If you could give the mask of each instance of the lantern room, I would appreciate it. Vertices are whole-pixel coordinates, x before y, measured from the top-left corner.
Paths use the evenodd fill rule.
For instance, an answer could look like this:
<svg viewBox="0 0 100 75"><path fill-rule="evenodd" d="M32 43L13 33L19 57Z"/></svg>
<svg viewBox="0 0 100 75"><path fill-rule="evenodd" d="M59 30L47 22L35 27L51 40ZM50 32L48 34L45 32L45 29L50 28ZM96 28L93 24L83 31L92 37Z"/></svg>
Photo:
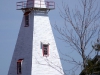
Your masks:
<svg viewBox="0 0 100 75"><path fill-rule="evenodd" d="M29 0L25 1L21 1L16 3L17 9L18 10L24 10L28 9L33 10L43 10L41 11L51 10L55 9L55 2L54 1L50 1L46 0L47 1L43 0Z"/></svg>

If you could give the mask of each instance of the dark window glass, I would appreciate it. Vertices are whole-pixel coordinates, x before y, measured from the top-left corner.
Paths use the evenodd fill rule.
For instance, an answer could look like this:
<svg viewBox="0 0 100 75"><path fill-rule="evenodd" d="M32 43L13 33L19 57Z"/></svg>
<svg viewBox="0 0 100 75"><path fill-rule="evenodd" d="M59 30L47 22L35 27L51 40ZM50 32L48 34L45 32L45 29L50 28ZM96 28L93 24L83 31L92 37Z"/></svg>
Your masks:
<svg viewBox="0 0 100 75"><path fill-rule="evenodd" d="M21 74L21 62L17 62L17 74Z"/></svg>
<svg viewBox="0 0 100 75"><path fill-rule="evenodd" d="M29 15L25 15L25 27L28 27L29 25Z"/></svg>
<svg viewBox="0 0 100 75"><path fill-rule="evenodd" d="M48 56L49 54L49 45L45 45L44 43L43 48L43 56Z"/></svg>

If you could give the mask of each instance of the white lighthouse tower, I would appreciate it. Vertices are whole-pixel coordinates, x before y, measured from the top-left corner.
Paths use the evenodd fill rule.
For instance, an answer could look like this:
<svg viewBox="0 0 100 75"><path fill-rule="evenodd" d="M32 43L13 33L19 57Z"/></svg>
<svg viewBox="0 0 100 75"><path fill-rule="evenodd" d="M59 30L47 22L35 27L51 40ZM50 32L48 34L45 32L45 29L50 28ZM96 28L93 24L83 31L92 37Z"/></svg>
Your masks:
<svg viewBox="0 0 100 75"><path fill-rule="evenodd" d="M9 70L8 75L63 75L63 71L61 63L60 58L56 45L55 40L53 35L52 30L49 19L48 14L49 11L54 9L55 7L55 3L53 1L37 0L29 0L25 1L17 2L17 8L18 10L22 10L24 12L23 17L23 18L20 29L18 37L15 48L12 59Z"/></svg>

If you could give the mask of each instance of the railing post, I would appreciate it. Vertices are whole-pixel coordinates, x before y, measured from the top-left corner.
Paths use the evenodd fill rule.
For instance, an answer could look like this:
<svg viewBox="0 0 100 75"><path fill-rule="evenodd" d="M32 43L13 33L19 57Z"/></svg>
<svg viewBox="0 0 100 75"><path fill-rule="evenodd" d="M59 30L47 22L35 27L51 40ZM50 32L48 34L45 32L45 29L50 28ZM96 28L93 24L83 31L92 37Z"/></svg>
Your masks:
<svg viewBox="0 0 100 75"><path fill-rule="evenodd" d="M47 8L49 8L49 3L51 3L47 1Z"/></svg>
<svg viewBox="0 0 100 75"><path fill-rule="evenodd" d="M22 1L22 8L24 8L24 5L23 7L24 3Z"/></svg>
<svg viewBox="0 0 100 75"><path fill-rule="evenodd" d="M54 10L55 8L55 1L54 3Z"/></svg>
<svg viewBox="0 0 100 75"><path fill-rule="evenodd" d="M16 7L18 10L18 6L16 2Z"/></svg>
<svg viewBox="0 0 100 75"><path fill-rule="evenodd" d="M41 7L41 0L40 1L40 9Z"/></svg>
<svg viewBox="0 0 100 75"><path fill-rule="evenodd" d="M35 4L34 3L35 3L34 0L33 0L33 8Z"/></svg>

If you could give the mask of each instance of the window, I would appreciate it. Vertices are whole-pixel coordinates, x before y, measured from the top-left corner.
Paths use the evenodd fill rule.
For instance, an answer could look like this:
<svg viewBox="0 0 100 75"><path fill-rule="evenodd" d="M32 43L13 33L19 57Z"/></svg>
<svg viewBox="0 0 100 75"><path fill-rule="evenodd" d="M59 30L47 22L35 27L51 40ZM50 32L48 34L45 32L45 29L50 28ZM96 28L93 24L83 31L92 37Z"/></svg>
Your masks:
<svg viewBox="0 0 100 75"><path fill-rule="evenodd" d="M28 27L29 25L29 15L25 15L25 27Z"/></svg>
<svg viewBox="0 0 100 75"><path fill-rule="evenodd" d="M43 44L42 51L43 49L43 56L48 56L49 54L49 45L47 44Z"/></svg>
<svg viewBox="0 0 100 75"><path fill-rule="evenodd" d="M17 62L17 74L21 74L22 72L22 63L23 59L19 59Z"/></svg>
<svg viewBox="0 0 100 75"><path fill-rule="evenodd" d="M28 27L29 25L29 13L32 11L25 11L24 16L25 14L25 27Z"/></svg>

